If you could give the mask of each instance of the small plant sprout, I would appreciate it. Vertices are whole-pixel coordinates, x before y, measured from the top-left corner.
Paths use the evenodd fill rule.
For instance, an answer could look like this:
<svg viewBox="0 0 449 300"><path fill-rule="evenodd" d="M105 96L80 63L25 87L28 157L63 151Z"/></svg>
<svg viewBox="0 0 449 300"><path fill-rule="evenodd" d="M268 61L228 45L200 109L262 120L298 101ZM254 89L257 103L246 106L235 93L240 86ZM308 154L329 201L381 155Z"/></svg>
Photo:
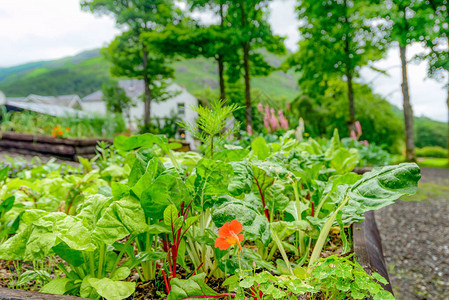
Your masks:
<svg viewBox="0 0 449 300"><path fill-rule="evenodd" d="M242 232L243 228L242 224L237 220L232 220L231 223L227 222L220 228L218 232L219 236L215 241L215 247L221 250L225 250L237 243L243 255L243 251L240 242L244 240L244 235L239 233Z"/></svg>
<svg viewBox="0 0 449 300"><path fill-rule="evenodd" d="M215 100L210 103L210 107L211 108L199 105L198 106L192 105L190 109L198 113L198 118L196 123L189 123L181 122L180 126L191 133L194 137L199 139L206 147L206 151L209 157L213 159L214 149L214 138L216 143L226 140L230 136L237 131L241 124L233 119L233 113L241 108L235 104L227 105L225 100Z"/></svg>

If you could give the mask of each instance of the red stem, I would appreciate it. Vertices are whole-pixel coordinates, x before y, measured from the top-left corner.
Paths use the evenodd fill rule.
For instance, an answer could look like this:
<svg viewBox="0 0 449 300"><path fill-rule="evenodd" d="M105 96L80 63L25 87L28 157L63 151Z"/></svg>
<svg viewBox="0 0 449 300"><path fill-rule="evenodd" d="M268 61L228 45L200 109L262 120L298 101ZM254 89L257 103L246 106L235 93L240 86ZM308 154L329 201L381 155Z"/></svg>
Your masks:
<svg viewBox="0 0 449 300"><path fill-rule="evenodd" d="M211 298L228 297L234 297L237 295L234 293L222 293L224 294L214 295L197 296L192 296L184 298L180 299L182 300L187 299L206 298Z"/></svg>
<svg viewBox="0 0 449 300"><path fill-rule="evenodd" d="M66 213L68 215L70 210L72 206L74 201L72 200L69 205L67 210ZM37 204L36 207L37 209Z"/></svg>
<svg viewBox="0 0 449 300"><path fill-rule="evenodd" d="M167 280L167 277L164 269L162 267L162 272L166 288L167 294L171 293L170 292L170 286Z"/></svg>
<svg viewBox="0 0 449 300"><path fill-rule="evenodd" d="M192 275L193 277L199 269L203 266L204 262L202 262L194 272Z"/></svg>
<svg viewBox="0 0 449 300"><path fill-rule="evenodd" d="M264 213L270 223L270 215L269 211L266 207L264 196L262 192L261 188L257 179L257 178L254 177L255 181L259 191L261 198L264 210Z"/></svg>

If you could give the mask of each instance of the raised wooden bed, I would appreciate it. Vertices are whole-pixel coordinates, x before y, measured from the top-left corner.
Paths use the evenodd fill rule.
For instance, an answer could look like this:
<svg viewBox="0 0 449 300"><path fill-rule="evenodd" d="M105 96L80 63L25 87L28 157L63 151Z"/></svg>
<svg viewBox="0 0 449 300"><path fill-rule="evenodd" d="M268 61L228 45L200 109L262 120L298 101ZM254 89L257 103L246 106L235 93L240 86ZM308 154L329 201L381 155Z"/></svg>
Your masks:
<svg viewBox="0 0 449 300"><path fill-rule="evenodd" d="M0 145L0 149L13 151L25 154L42 154L55 156L63 159L76 161L78 156L87 157L93 157L96 152L96 145L101 141L112 143L112 140L108 139L79 139L69 138L65 139L46 136L35 135L12 132L4 132L1 134Z"/></svg>
<svg viewBox="0 0 449 300"><path fill-rule="evenodd" d="M95 157L97 142L106 142L112 145L113 141L112 139L91 139L93 138L82 139L68 138L64 139L47 136L35 135L12 132L2 132L0 140L0 150L5 150L12 151L23 154L39 155L40 154L51 155L66 160L77 161L78 156L89 158ZM174 150L176 151L185 152L190 151L190 147L188 143L179 142L183 145L181 148Z"/></svg>
<svg viewBox="0 0 449 300"><path fill-rule="evenodd" d="M388 274L384 258L381 239L373 211L365 212L365 221L353 225L353 236L355 257L357 261L365 270L368 273L376 272L383 276L389 283L386 285L381 284L383 288L393 294L391 283Z"/></svg>

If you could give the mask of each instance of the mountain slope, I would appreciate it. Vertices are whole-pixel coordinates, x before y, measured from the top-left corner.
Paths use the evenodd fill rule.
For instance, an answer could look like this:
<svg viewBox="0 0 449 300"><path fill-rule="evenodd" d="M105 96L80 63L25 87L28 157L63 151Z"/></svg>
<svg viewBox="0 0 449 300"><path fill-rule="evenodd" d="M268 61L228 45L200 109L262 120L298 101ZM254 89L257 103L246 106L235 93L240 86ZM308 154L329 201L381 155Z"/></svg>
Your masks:
<svg viewBox="0 0 449 300"><path fill-rule="evenodd" d="M101 88L102 83L110 79L109 66L97 49L84 52L74 56L52 61L44 61L25 64L8 68L0 68L0 89L9 97L26 96L30 94L50 95L77 94L82 97ZM173 64L175 71L175 82L185 86L188 91L192 93L205 88L218 89L217 68L214 61L202 58L178 61ZM252 83L253 88L258 88L268 96L284 96L288 99L293 99L297 94L297 84L293 76L280 72L274 72L268 77L253 78ZM273 55L267 55L267 59L275 65L280 64L280 59Z"/></svg>
<svg viewBox="0 0 449 300"><path fill-rule="evenodd" d="M415 116L414 121L415 144L417 147L434 146L439 146L445 148L447 147L448 132L446 123L434 120L423 116L419 117ZM403 111L395 105L392 105L393 110L400 120L404 120Z"/></svg>

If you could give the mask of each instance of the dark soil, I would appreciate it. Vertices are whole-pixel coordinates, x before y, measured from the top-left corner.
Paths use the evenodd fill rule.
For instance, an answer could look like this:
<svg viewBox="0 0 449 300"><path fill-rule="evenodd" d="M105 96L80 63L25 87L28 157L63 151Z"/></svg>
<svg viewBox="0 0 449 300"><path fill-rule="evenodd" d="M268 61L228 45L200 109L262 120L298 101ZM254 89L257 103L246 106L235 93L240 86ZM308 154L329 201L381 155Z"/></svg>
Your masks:
<svg viewBox="0 0 449 300"><path fill-rule="evenodd" d="M449 299L449 169L422 168L422 177L417 195L405 198L393 205L376 212L376 218L382 238L384 253L392 285L397 299L411 300L416 299Z"/></svg>

